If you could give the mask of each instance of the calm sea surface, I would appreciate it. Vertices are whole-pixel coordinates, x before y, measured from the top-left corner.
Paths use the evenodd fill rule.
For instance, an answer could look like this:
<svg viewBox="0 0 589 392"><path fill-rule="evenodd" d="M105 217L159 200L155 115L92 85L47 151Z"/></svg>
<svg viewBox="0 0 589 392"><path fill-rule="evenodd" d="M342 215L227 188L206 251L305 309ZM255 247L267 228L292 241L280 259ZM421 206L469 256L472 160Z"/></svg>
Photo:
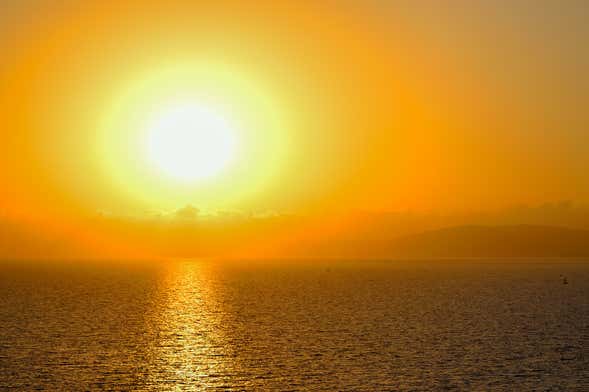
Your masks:
<svg viewBox="0 0 589 392"><path fill-rule="evenodd" d="M551 262L532 263L466 262L319 262L258 264L249 262L178 261L131 266L113 263L32 265L5 264L0 267L0 389L81 391L88 390L352 390L564 390L589 390L589 263ZM568 277L568 284L563 284L560 275Z"/></svg>

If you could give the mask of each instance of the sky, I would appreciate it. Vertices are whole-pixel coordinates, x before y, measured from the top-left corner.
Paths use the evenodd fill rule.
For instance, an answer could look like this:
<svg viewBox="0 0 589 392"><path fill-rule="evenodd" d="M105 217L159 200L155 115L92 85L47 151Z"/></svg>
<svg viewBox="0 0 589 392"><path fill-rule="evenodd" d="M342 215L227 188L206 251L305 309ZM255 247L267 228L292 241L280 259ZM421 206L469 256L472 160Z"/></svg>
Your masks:
<svg viewBox="0 0 589 392"><path fill-rule="evenodd" d="M286 214L314 216L403 211L446 214L492 211L519 205L535 206L563 200L584 204L589 202L589 114L584 106L589 100L589 10L584 1L351 1L231 1L197 2L175 0L157 1L87 1L5 0L0 7L0 135L0 212L14 220L70 221L98 215L144 217L171 213L190 204L207 213ZM217 108L238 127L239 152L225 170L203 182L180 183L153 168L141 148L148 118L173 100L188 97Z"/></svg>

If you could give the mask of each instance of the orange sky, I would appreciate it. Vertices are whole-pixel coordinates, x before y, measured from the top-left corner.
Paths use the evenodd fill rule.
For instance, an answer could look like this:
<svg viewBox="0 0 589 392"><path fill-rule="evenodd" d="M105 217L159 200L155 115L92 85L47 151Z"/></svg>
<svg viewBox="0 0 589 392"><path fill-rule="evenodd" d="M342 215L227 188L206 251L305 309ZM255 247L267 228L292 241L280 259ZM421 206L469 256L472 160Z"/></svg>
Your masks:
<svg viewBox="0 0 589 392"><path fill-rule="evenodd" d="M124 216L173 211L189 203L207 211L285 212L294 213L369 211L461 211L494 209L517 204L536 204L557 200L589 201L589 116L581 103L589 101L587 7L581 2L525 1L512 6L509 2L398 2L267 1L247 2L218 0L205 5L189 1L71 1L58 6L47 0L3 2L0 32L0 116L2 120L0 154L1 207L5 214L32 217L58 216L73 218L102 212ZM252 147L239 168L215 182L187 187L168 183L140 165L124 147L124 128L112 109L115 102L146 98L125 94L144 79L170 67L203 67L205 80L210 74L209 94L240 112ZM159 90L183 85L181 78ZM259 142L275 136L275 144ZM158 89L148 98L156 102ZM123 108L135 105L126 101Z"/></svg>

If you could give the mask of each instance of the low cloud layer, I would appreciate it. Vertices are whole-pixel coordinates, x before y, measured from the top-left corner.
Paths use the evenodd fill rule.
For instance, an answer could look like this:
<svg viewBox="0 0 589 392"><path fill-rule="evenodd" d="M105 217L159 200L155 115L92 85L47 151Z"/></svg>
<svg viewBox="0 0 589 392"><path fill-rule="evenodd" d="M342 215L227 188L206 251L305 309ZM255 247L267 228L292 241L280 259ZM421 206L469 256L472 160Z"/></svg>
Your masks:
<svg viewBox="0 0 589 392"><path fill-rule="evenodd" d="M26 222L13 218L0 219L0 259L23 258L53 259L58 258L156 258L179 257L258 257L263 258L290 257L384 257L396 255L401 240L447 228L475 226L492 227L509 227L522 225L582 229L589 229L589 207L568 202L560 202L531 207L521 206L493 212L451 215L402 213L360 213L332 216L312 216L271 214L257 215L235 213L203 214L194 206L185 206L171 214L133 218L102 215L87 219L67 222L62 221ZM424 250L423 254L436 255Z"/></svg>

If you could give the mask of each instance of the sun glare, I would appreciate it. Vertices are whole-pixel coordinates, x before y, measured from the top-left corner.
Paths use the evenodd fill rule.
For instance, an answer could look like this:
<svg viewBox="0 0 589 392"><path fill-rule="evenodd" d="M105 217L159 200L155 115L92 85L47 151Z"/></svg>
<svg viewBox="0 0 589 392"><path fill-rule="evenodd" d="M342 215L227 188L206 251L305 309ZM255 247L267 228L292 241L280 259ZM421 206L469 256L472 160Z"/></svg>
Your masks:
<svg viewBox="0 0 589 392"><path fill-rule="evenodd" d="M148 123L146 152L150 161L161 171L172 178L183 181L196 181L212 177L224 169L230 162L235 154L236 146L236 134L231 123L221 114L208 107L195 103L184 103L174 105L159 112Z"/></svg>
<svg viewBox="0 0 589 392"><path fill-rule="evenodd" d="M223 63L203 63L196 61L185 60L172 64L163 64L135 72L133 78L126 78L107 95L95 133L97 137L95 156L105 180L112 184L117 194L133 205L141 204L142 208L163 210L174 209L187 204L197 204L203 210L223 209L254 202L263 190L274 186L280 174L287 170L288 155L293 145L292 128L294 123L287 115L280 97L265 80Z"/></svg>

